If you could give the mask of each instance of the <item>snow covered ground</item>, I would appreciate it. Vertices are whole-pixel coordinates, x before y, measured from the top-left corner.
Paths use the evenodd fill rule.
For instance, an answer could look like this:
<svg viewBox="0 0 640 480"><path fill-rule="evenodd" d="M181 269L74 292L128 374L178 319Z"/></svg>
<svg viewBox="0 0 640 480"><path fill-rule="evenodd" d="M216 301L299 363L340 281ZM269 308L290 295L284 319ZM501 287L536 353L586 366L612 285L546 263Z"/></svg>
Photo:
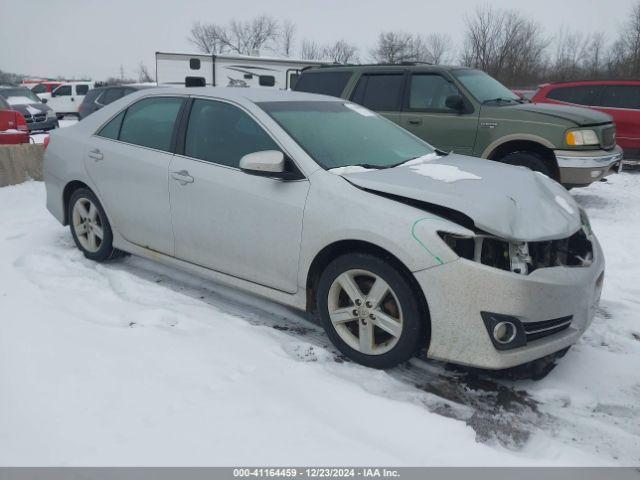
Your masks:
<svg viewBox="0 0 640 480"><path fill-rule="evenodd" d="M68 231L46 212L44 185L36 181L0 190L0 465L304 465L640 465L640 288L640 173L623 173L585 189L574 190L576 199L586 207L607 255L607 271L601 309L590 330L545 379L538 382L493 379L421 359L386 373L346 362L332 349L320 328L307 317L288 309L133 256L107 265L87 261L75 247Z"/></svg>

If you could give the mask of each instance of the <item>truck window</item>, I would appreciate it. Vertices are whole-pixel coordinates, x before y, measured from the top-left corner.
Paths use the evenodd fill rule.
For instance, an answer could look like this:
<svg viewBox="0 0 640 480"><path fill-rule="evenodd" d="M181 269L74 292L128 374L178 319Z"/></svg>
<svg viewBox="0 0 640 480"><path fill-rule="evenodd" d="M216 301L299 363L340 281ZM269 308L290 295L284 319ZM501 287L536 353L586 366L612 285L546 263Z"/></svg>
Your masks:
<svg viewBox="0 0 640 480"><path fill-rule="evenodd" d="M54 91L56 97L57 96L70 96L72 93L72 89L71 85L63 85L59 87Z"/></svg>
<svg viewBox="0 0 640 480"><path fill-rule="evenodd" d="M572 103L582 105L596 105L600 92L601 87L593 85L584 85L582 86L560 87L552 90L547 94L547 98L569 103Z"/></svg>
<svg viewBox="0 0 640 480"><path fill-rule="evenodd" d="M37 94L41 93L45 93L47 92L47 88L46 85L42 84L38 84L31 89L33 93Z"/></svg>
<svg viewBox="0 0 640 480"><path fill-rule="evenodd" d="M404 74L398 73L396 74L366 74L361 77L351 98L352 101L359 103L373 110L384 111L400 111L401 96L404 82Z"/></svg>
<svg viewBox="0 0 640 480"><path fill-rule="evenodd" d="M76 94L79 95L86 95L89 89L89 86L87 85L76 85Z"/></svg>
<svg viewBox="0 0 640 480"><path fill-rule="evenodd" d="M275 86L275 76L261 75L259 77L259 85L262 86L271 87Z"/></svg>
<svg viewBox="0 0 640 480"><path fill-rule="evenodd" d="M201 66L201 64L200 59L196 58L191 58L189 62L190 68L192 70L199 70Z"/></svg>
<svg viewBox="0 0 640 480"><path fill-rule="evenodd" d="M604 107L632 109L640 110L640 86L628 85L610 85L605 87L600 105Z"/></svg>
<svg viewBox="0 0 640 480"><path fill-rule="evenodd" d="M329 72L325 73L319 72L303 72L295 85L295 90L303 92L321 94L339 97L340 96L353 72Z"/></svg>
<svg viewBox="0 0 640 480"><path fill-rule="evenodd" d="M451 95L460 95L459 90L450 82L440 75L432 74L413 74L411 77L411 82L409 98L409 108L413 110L452 111L445 106L446 98Z"/></svg>

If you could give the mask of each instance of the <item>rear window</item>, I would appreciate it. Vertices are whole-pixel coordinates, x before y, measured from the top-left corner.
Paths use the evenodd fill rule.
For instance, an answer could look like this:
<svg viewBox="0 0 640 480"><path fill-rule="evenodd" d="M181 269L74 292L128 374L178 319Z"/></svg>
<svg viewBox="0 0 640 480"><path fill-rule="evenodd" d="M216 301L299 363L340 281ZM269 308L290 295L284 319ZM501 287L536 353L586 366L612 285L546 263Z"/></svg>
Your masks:
<svg viewBox="0 0 640 480"><path fill-rule="evenodd" d="M584 85L582 86L572 86L555 88L547 94L547 98L569 103L584 105L597 105L599 96L602 87L594 85Z"/></svg>
<svg viewBox="0 0 640 480"><path fill-rule="evenodd" d="M615 108L640 109L640 86L628 85L611 85L606 87L605 85L601 103L600 101L601 106Z"/></svg>
<svg viewBox="0 0 640 480"><path fill-rule="evenodd" d="M303 92L321 94L339 97L344 89L353 72L303 72L295 84L295 90Z"/></svg>

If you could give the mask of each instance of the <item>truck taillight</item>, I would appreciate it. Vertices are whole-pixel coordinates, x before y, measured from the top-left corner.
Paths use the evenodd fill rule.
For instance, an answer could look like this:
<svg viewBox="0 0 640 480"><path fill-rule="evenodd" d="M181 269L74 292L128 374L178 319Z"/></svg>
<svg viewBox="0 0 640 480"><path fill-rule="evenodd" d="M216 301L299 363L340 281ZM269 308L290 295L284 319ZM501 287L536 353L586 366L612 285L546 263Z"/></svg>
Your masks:
<svg viewBox="0 0 640 480"><path fill-rule="evenodd" d="M18 112L15 112L16 122L16 129L20 131L28 132L28 128L25 120L22 114Z"/></svg>
<svg viewBox="0 0 640 480"><path fill-rule="evenodd" d="M50 142L50 135L47 134L44 138L43 145L45 150L46 150Z"/></svg>

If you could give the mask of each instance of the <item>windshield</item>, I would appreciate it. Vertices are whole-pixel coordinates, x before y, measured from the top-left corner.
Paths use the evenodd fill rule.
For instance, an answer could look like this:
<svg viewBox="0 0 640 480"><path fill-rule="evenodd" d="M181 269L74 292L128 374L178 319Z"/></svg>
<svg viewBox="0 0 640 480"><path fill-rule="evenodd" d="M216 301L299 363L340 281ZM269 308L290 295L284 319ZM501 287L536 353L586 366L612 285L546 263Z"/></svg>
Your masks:
<svg viewBox="0 0 640 480"><path fill-rule="evenodd" d="M466 69L452 70L452 73L460 82L476 99L482 103L490 101L498 101L502 100L510 103L515 102L519 102L520 98L514 93L495 79L484 72L478 70Z"/></svg>
<svg viewBox="0 0 640 480"><path fill-rule="evenodd" d="M40 99L30 90L26 88L14 88L10 89L0 89L0 95L7 100L10 105L18 105L25 104L40 103Z"/></svg>
<svg viewBox="0 0 640 480"><path fill-rule="evenodd" d="M434 148L387 120L361 106L347 102L329 101L286 101L284 102L263 102L257 104L270 116L321 166L326 169L357 165L373 168L388 168L434 152Z"/></svg>

